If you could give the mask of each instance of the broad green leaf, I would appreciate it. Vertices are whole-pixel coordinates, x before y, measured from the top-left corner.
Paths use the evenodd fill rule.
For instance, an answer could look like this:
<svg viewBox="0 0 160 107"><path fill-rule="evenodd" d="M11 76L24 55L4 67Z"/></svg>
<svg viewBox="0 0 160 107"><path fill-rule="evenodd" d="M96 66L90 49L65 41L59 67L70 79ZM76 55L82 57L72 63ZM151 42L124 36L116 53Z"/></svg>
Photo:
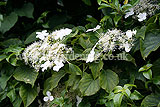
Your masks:
<svg viewBox="0 0 160 107"><path fill-rule="evenodd" d="M34 7L32 3L26 3L26 5L25 3L23 7L19 9L15 9L15 13L19 16L24 16L29 18L33 18L33 15Z"/></svg>
<svg viewBox="0 0 160 107"><path fill-rule="evenodd" d="M121 107L122 97L123 99L123 94L122 93L118 93L117 95L116 93L113 99L113 100L115 107Z"/></svg>
<svg viewBox="0 0 160 107"><path fill-rule="evenodd" d="M6 65L7 68L3 68L2 71L1 71L0 83L0 87L4 90L6 88L8 80L12 77L14 68L11 66ZM5 71L5 73L2 72L4 69Z"/></svg>
<svg viewBox="0 0 160 107"><path fill-rule="evenodd" d="M22 102L22 100L20 96L18 96L20 95L16 96L16 100L12 103L13 105L13 107L20 107Z"/></svg>
<svg viewBox="0 0 160 107"><path fill-rule="evenodd" d="M14 102L16 98L16 94L15 89L10 90L7 94L7 95L12 103Z"/></svg>
<svg viewBox="0 0 160 107"><path fill-rule="evenodd" d="M80 83L79 88L83 95L85 96L89 96L95 94L100 88L99 83L99 79L94 80L90 74L85 73L81 80L80 79Z"/></svg>
<svg viewBox="0 0 160 107"><path fill-rule="evenodd" d="M160 33L156 30L151 32L150 32L146 34L146 36L144 40L141 44L140 47L141 45L141 52L143 59L147 58L149 54L153 51L155 51L159 48L160 44Z"/></svg>
<svg viewBox="0 0 160 107"><path fill-rule="evenodd" d="M36 32L31 33L29 36L28 36L24 42L25 44L29 44L34 41L36 41Z"/></svg>
<svg viewBox="0 0 160 107"><path fill-rule="evenodd" d="M6 91L2 91L1 93L0 91L0 102L6 98L7 96L7 92Z"/></svg>
<svg viewBox="0 0 160 107"><path fill-rule="evenodd" d="M153 78L153 83L157 85L160 85L160 76L157 76Z"/></svg>
<svg viewBox="0 0 160 107"><path fill-rule="evenodd" d="M145 65L139 69L139 72L145 71L150 69L152 66L152 64L149 64Z"/></svg>
<svg viewBox="0 0 160 107"><path fill-rule="evenodd" d="M102 71L99 78L100 78L100 86L104 89L109 93L110 92L116 87L119 82L119 79L117 74L111 70L107 69L108 70L102 70Z"/></svg>
<svg viewBox="0 0 160 107"><path fill-rule="evenodd" d="M152 71L153 69L153 74L156 76L160 75L160 58L156 60L153 64Z"/></svg>
<svg viewBox="0 0 160 107"><path fill-rule="evenodd" d="M148 70L143 72L143 76L148 79L152 79L152 70L150 69Z"/></svg>
<svg viewBox="0 0 160 107"><path fill-rule="evenodd" d="M60 70L59 72L54 72L51 77L49 77L46 81L45 79L44 86L43 94L45 95L47 91L52 91L52 89L56 87L58 84L58 83L62 77L64 77L66 73L64 70Z"/></svg>
<svg viewBox="0 0 160 107"><path fill-rule="evenodd" d="M38 72L37 72L33 69L28 66L21 66L17 68L16 69L13 76L16 80L25 82L27 84L28 83L32 85L32 87L33 87L38 75Z"/></svg>
<svg viewBox="0 0 160 107"><path fill-rule="evenodd" d="M81 77L77 75L73 74L72 73L69 77L68 81L66 82L66 86L68 89L68 85L69 87L70 85L72 90L76 90L78 88L80 81Z"/></svg>
<svg viewBox="0 0 160 107"><path fill-rule="evenodd" d="M141 104L142 107L154 107L158 105L160 101L160 96L159 96L155 94L151 94L151 95L146 96L143 100Z"/></svg>
<svg viewBox="0 0 160 107"><path fill-rule="evenodd" d="M7 56L3 54L1 55L0 56L0 61L4 60Z"/></svg>
<svg viewBox="0 0 160 107"><path fill-rule="evenodd" d="M13 12L9 14L9 16L4 17L4 19L1 24L0 31L0 32L4 33L9 30L14 26L18 19L18 17L16 13Z"/></svg>
<svg viewBox="0 0 160 107"><path fill-rule="evenodd" d="M16 38L10 38L12 39L7 39L7 40L2 42L1 45L6 48L10 47L11 45L12 47L16 45L17 46L21 46L22 45L22 41L20 39Z"/></svg>
<svg viewBox="0 0 160 107"><path fill-rule="evenodd" d="M144 97L136 90L135 89L133 93L131 93L130 99L133 100L140 100Z"/></svg>
<svg viewBox="0 0 160 107"><path fill-rule="evenodd" d="M80 37L79 42L79 43L84 49L91 48L92 48L93 45L89 39L90 38L86 39L82 38L84 37Z"/></svg>
<svg viewBox="0 0 160 107"><path fill-rule="evenodd" d="M92 63L89 65L89 69L90 68L94 79L95 79L99 76L100 72L103 67L104 63L103 65L103 61L100 60L98 63Z"/></svg>
<svg viewBox="0 0 160 107"><path fill-rule="evenodd" d="M70 63L69 66L69 70L70 72L75 74L78 75L82 75L82 73L81 69L77 66L73 64Z"/></svg>
<svg viewBox="0 0 160 107"><path fill-rule="evenodd" d="M142 38L144 41L146 30L146 26L142 26L141 29L137 30L136 37L137 38Z"/></svg>
<svg viewBox="0 0 160 107"><path fill-rule="evenodd" d="M20 87L20 89L19 94L23 101L24 105L24 107L28 107L35 99L38 95L37 89L34 85L33 89L30 85L25 85L27 84L23 85Z"/></svg>
<svg viewBox="0 0 160 107"><path fill-rule="evenodd" d="M98 23L97 19L96 19L90 15L87 15L87 19L86 20L92 23L98 24Z"/></svg>

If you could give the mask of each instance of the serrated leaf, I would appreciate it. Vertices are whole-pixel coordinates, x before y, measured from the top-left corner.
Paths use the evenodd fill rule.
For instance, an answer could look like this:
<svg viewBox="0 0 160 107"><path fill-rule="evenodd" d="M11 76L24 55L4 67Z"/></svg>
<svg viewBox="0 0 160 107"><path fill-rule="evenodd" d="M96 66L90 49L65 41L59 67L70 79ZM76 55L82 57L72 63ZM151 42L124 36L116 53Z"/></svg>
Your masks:
<svg viewBox="0 0 160 107"><path fill-rule="evenodd" d="M79 88L83 95L85 96L89 96L95 94L100 88L99 83L99 79L94 80L90 74L85 73L81 80L80 79L80 83Z"/></svg>
<svg viewBox="0 0 160 107"><path fill-rule="evenodd" d="M30 85L22 85L20 88L19 94L23 101L24 105L24 107L27 107L34 101L38 94L37 89L34 85L33 89Z"/></svg>
<svg viewBox="0 0 160 107"><path fill-rule="evenodd" d="M146 96L143 100L141 104L142 107L154 107L158 105L160 101L160 96L159 96L155 94L151 94L151 95Z"/></svg>
<svg viewBox="0 0 160 107"><path fill-rule="evenodd" d="M9 30L14 26L18 19L18 17L16 13L13 12L8 15L9 16L4 17L4 19L1 23L0 32L4 33Z"/></svg>
<svg viewBox="0 0 160 107"><path fill-rule="evenodd" d="M148 33L147 33L145 38L143 42L142 40L140 45L141 49L141 54L143 58L143 59L147 58L149 54L153 51L156 51L160 46L160 35L159 31L156 30Z"/></svg>
<svg viewBox="0 0 160 107"><path fill-rule="evenodd" d="M28 83L32 85L32 87L33 87L38 75L38 71L37 73L34 69L27 67L29 66L21 66L17 68L16 69L13 76L16 80L25 82L27 84Z"/></svg>
<svg viewBox="0 0 160 107"><path fill-rule="evenodd" d="M19 16L24 16L29 18L33 18L33 15L34 7L32 3L27 3L26 5L25 3L23 7L19 9L15 9L15 13Z"/></svg>
<svg viewBox="0 0 160 107"><path fill-rule="evenodd" d="M99 78L100 78L100 86L104 89L109 93L110 92L116 87L119 82L119 79L117 74L111 70L107 69L108 70L102 70L102 71Z"/></svg>
<svg viewBox="0 0 160 107"><path fill-rule="evenodd" d="M74 74L78 75L82 75L82 73L81 69L77 66L73 64L70 63L69 66L69 71Z"/></svg>
<svg viewBox="0 0 160 107"><path fill-rule="evenodd" d="M59 72L55 72L51 75L53 76L49 78L44 82L44 87L43 94L46 95L44 94L48 91L52 91L52 89L56 87L58 84L58 83L62 77L64 77L66 73L64 70L60 70Z"/></svg>
<svg viewBox="0 0 160 107"><path fill-rule="evenodd" d="M100 71L103 67L104 63L103 65L103 61L99 61L98 63L92 63L89 65L89 69L90 68L94 79L95 79L99 76L100 72Z"/></svg>

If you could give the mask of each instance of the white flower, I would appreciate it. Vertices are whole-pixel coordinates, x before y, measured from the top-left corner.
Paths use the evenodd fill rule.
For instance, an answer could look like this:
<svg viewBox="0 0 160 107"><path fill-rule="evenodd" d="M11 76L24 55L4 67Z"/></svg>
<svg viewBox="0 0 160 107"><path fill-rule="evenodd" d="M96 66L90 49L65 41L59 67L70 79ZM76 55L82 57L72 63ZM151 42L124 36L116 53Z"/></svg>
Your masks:
<svg viewBox="0 0 160 107"><path fill-rule="evenodd" d="M95 61L94 60L94 54L95 56L94 47L90 52L87 58L87 59L86 63L91 62Z"/></svg>
<svg viewBox="0 0 160 107"><path fill-rule="evenodd" d="M58 30L53 32L52 35L54 35L54 39L57 40L59 39L62 40L64 36L69 35L72 31L72 29L66 28L64 29Z"/></svg>
<svg viewBox="0 0 160 107"><path fill-rule="evenodd" d="M140 14L136 17L138 17L138 21L140 22L146 19L147 15L147 13L143 12L145 13L138 13Z"/></svg>
<svg viewBox="0 0 160 107"><path fill-rule="evenodd" d="M98 25L95 27L97 28L89 29L85 32L90 32L91 31L95 32L96 30L100 29L100 27L102 26Z"/></svg>
<svg viewBox="0 0 160 107"><path fill-rule="evenodd" d="M125 44L124 45L125 51L128 52L132 49L131 48L129 44L127 43Z"/></svg>
<svg viewBox="0 0 160 107"><path fill-rule="evenodd" d="M36 32L37 36L35 37L38 38L42 40L44 40L47 35L48 37L49 33L47 33L47 30L43 30L42 32Z"/></svg>
<svg viewBox="0 0 160 107"><path fill-rule="evenodd" d="M48 90L46 93L47 96L42 99L46 102L49 101L53 101L54 99L52 95L51 97L51 94Z"/></svg>
<svg viewBox="0 0 160 107"><path fill-rule="evenodd" d="M135 9L131 8L128 10L130 11L125 14L125 18L127 18L132 15L134 14L134 10Z"/></svg>
<svg viewBox="0 0 160 107"><path fill-rule="evenodd" d="M50 61L46 61L45 63L41 65L42 71L44 72L47 68L52 66L53 65Z"/></svg>
<svg viewBox="0 0 160 107"><path fill-rule="evenodd" d="M77 100L76 106L78 107L79 103L80 104L82 100L83 99L78 96L76 96L76 100Z"/></svg>
<svg viewBox="0 0 160 107"><path fill-rule="evenodd" d="M55 65L53 68L53 70L58 71L60 71L58 70L64 66L63 61L64 60L56 60L54 61Z"/></svg>

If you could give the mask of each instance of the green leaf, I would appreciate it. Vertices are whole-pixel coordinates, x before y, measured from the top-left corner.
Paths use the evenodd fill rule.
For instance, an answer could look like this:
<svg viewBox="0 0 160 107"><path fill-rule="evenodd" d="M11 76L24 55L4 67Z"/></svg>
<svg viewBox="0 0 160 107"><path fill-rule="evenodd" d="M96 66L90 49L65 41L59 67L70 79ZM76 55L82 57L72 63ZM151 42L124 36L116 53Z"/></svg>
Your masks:
<svg viewBox="0 0 160 107"><path fill-rule="evenodd" d="M24 42L25 44L29 44L34 41L36 41L36 32L31 33L29 36L28 36Z"/></svg>
<svg viewBox="0 0 160 107"><path fill-rule="evenodd" d="M144 97L136 90L135 89L133 93L131 93L130 99L133 100L140 100Z"/></svg>
<svg viewBox="0 0 160 107"><path fill-rule="evenodd" d="M83 37L80 37L79 39L79 43L84 49L91 48L92 48L93 45L89 39L89 38L85 40Z"/></svg>
<svg viewBox="0 0 160 107"><path fill-rule="evenodd" d="M143 76L148 79L152 79L152 70L150 69L148 70L143 72Z"/></svg>
<svg viewBox="0 0 160 107"><path fill-rule="evenodd" d="M22 100L20 96L19 95L15 98L17 99L12 103L13 105L13 107L20 107L22 102Z"/></svg>
<svg viewBox="0 0 160 107"><path fill-rule="evenodd" d="M22 45L22 41L20 39L16 38L10 38L12 39L8 39L0 44L2 45L2 46L6 48L10 47L11 46L12 47L16 45L17 46L21 46Z"/></svg>
<svg viewBox="0 0 160 107"><path fill-rule="evenodd" d="M115 107L121 107L122 97L123 99L123 94L122 93L118 93L117 95L116 93L113 99L113 100Z"/></svg>
<svg viewBox="0 0 160 107"><path fill-rule="evenodd" d="M3 54L1 55L0 56L0 61L4 60L7 56Z"/></svg>
<svg viewBox="0 0 160 107"><path fill-rule="evenodd" d="M103 61L100 60L98 63L92 63L89 65L89 69L90 68L94 79L95 79L99 76L100 72L100 71L103 67L104 63L103 65Z"/></svg>
<svg viewBox="0 0 160 107"><path fill-rule="evenodd" d="M145 65L139 69L139 72L145 71L150 69L152 66L152 64L149 64Z"/></svg>
<svg viewBox="0 0 160 107"><path fill-rule="evenodd" d="M147 58L149 54L153 51L155 51L159 48L160 44L160 33L156 30L151 32L150 32L146 34L146 36L144 40L141 44L140 47L141 45L141 52L143 59Z"/></svg>
<svg viewBox="0 0 160 107"><path fill-rule="evenodd" d="M16 13L13 12L9 14L9 16L4 17L4 19L1 24L0 31L0 32L5 33L7 31L8 31L14 26L18 19L18 17Z"/></svg>
<svg viewBox="0 0 160 107"><path fill-rule="evenodd" d="M103 0L97 0L97 3L100 5L102 1Z"/></svg>
<svg viewBox="0 0 160 107"><path fill-rule="evenodd" d="M38 75L38 71L37 73L34 69L27 67L29 66L21 66L17 68L16 69L13 76L16 80L25 82L27 84L28 83L32 85L32 87L33 87Z"/></svg>
<svg viewBox="0 0 160 107"><path fill-rule="evenodd" d="M160 85L160 76L155 76L157 77L153 78L153 83L157 85Z"/></svg>
<svg viewBox="0 0 160 107"><path fill-rule="evenodd" d="M17 15L22 17L23 16L30 18L33 18L33 15L34 7L32 3L27 3L26 5L25 3L23 7L19 9L15 9L15 12Z"/></svg>
<svg viewBox="0 0 160 107"><path fill-rule="evenodd" d="M16 98L16 94L15 89L10 90L7 94L7 95L12 103L14 102Z"/></svg>
<svg viewBox="0 0 160 107"><path fill-rule="evenodd" d="M64 77L66 73L64 70L60 70L59 72L55 72L51 75L53 76L49 78L44 82L44 87L43 94L45 95L47 91L52 91L54 87L55 88L58 84L58 83L62 77Z"/></svg>
<svg viewBox="0 0 160 107"><path fill-rule="evenodd" d="M91 1L89 0L82 0L85 4L91 6Z"/></svg>
<svg viewBox="0 0 160 107"><path fill-rule="evenodd" d="M104 3L102 3L98 9L99 10L100 9L107 8L109 8L107 7L112 8L112 6Z"/></svg>
<svg viewBox="0 0 160 107"><path fill-rule="evenodd" d="M8 80L12 77L14 68L10 65L11 66L7 65L5 66L8 68L3 68L2 71L5 70L5 73L1 72L0 83L1 88L4 90L6 88Z"/></svg>
<svg viewBox="0 0 160 107"><path fill-rule="evenodd" d="M146 26L142 26L141 29L137 30L137 32L135 36L137 37L135 38L142 38L144 41L146 30Z"/></svg>
<svg viewBox="0 0 160 107"><path fill-rule="evenodd" d="M143 100L141 104L142 107L154 107L158 105L160 101L160 96L159 96L155 94L151 94L151 95L146 96Z"/></svg>
<svg viewBox="0 0 160 107"><path fill-rule="evenodd" d="M80 79L80 83L79 88L83 95L85 96L89 96L95 94L100 88L99 83L99 79L94 80L90 74L85 73L81 80Z"/></svg>
<svg viewBox="0 0 160 107"><path fill-rule="evenodd" d="M66 86L68 89L68 85L69 87L70 85L72 90L76 90L78 88L80 81L81 77L74 74L70 74L72 75L69 75L69 78L67 82L66 81Z"/></svg>
<svg viewBox="0 0 160 107"><path fill-rule="evenodd" d="M153 69L153 74L156 76L160 75L160 71L159 73L160 67L160 58L156 60L153 64L152 71Z"/></svg>
<svg viewBox="0 0 160 107"><path fill-rule="evenodd" d="M104 89L109 93L114 89L119 82L119 79L117 74L111 70L107 69L108 70L102 70L102 71L99 78L100 78L100 86Z"/></svg>
<svg viewBox="0 0 160 107"><path fill-rule="evenodd" d="M35 99L38 95L37 89L34 85L33 89L30 85L22 85L20 88L19 94L23 101L24 105L24 107L28 107Z"/></svg>
<svg viewBox="0 0 160 107"><path fill-rule="evenodd" d="M81 69L77 66L73 64L70 63L69 66L69 70L70 72L75 74L78 75L82 75L82 73Z"/></svg>
<svg viewBox="0 0 160 107"><path fill-rule="evenodd" d="M114 20L113 18L116 28L118 25L118 23L122 17L123 16L115 15Z"/></svg>

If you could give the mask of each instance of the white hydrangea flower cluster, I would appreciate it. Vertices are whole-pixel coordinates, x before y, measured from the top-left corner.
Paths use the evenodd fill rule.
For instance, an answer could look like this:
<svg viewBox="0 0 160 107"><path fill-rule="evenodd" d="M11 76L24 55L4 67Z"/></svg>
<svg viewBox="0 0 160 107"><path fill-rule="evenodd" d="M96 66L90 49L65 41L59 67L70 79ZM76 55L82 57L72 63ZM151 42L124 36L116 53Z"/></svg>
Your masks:
<svg viewBox="0 0 160 107"><path fill-rule="evenodd" d="M159 5L157 4L157 0L140 0L138 4L131 8L130 8L128 12L126 12L125 17L126 18L133 15L133 18L135 19L139 18L138 19L139 22L144 21L147 17L148 16L152 16L155 12L155 10L159 9Z"/></svg>
<svg viewBox="0 0 160 107"><path fill-rule="evenodd" d="M36 37L40 39L39 41L35 42L27 47L22 54L23 60L24 58L25 63L30 65L37 71L39 71L41 68L43 72L44 71L48 69L49 67L49 69L53 68L54 71L59 71L60 68L64 66L64 64L66 61L66 59L64 55L66 53L68 53L72 51L72 48L68 48L66 45L61 43L61 41L64 37L72 32L72 30L67 28L64 29L58 30L57 30L53 32L50 34L45 30L41 32L36 32L37 36Z"/></svg>
<svg viewBox="0 0 160 107"><path fill-rule="evenodd" d="M120 31L122 30L112 29L114 30L109 30L104 34L100 34L102 35L99 40L92 49L89 54L87 58L87 59L86 63L91 62L93 62L95 59L95 51L94 51L97 46L98 48L99 49L103 51L101 52L105 52L114 51L118 49L119 50L126 50L124 51L129 52L131 49L132 48L134 39L133 40L135 33L136 35L136 30L130 31L132 30L128 30L125 32Z"/></svg>

